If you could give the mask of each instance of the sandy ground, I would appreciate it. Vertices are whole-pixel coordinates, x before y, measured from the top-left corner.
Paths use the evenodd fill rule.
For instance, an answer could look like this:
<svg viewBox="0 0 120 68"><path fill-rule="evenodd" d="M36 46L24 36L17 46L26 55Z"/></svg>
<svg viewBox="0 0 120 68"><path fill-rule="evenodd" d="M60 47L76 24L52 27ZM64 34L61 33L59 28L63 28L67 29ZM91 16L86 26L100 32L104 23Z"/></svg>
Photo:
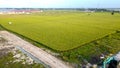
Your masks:
<svg viewBox="0 0 120 68"><path fill-rule="evenodd" d="M4 37L4 38L8 40L6 41L8 41L15 46L19 46L23 48L25 50L30 53L34 56L36 57L43 62L48 65L52 68L73 68L71 66L66 64L62 61L58 59L50 54L35 46L24 40L13 34L6 31L0 31L0 36Z"/></svg>
<svg viewBox="0 0 120 68"><path fill-rule="evenodd" d="M19 51L15 46L10 43L12 42L7 41L7 40L0 36L0 58L7 56L9 53L12 53L14 60L7 61L10 62L14 63L18 62L22 62L22 64L34 64L34 62L32 58Z"/></svg>

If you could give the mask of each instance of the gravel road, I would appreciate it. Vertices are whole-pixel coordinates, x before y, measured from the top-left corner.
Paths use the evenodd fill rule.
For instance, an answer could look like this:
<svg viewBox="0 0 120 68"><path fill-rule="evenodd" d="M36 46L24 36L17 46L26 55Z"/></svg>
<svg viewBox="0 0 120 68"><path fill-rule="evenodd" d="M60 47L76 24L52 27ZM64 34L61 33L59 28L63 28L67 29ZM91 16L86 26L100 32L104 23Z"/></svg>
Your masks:
<svg viewBox="0 0 120 68"><path fill-rule="evenodd" d="M65 64L65 62L61 61L63 60L58 59L50 54L39 48L33 45L28 42L13 34L9 32L5 31L0 31L0 35L6 39L13 44L13 45L22 47L23 49L30 53L34 56L36 57L43 62L48 65L52 68L73 68L69 65Z"/></svg>

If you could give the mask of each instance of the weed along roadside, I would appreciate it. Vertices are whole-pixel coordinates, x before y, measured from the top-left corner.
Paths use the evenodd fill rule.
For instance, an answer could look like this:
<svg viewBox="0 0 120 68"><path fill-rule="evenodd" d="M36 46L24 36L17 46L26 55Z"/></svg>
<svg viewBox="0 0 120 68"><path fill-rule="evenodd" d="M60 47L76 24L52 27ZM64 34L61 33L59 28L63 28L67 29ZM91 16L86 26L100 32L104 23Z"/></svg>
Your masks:
<svg viewBox="0 0 120 68"><path fill-rule="evenodd" d="M34 60L33 60L29 57L27 56L19 50L16 48L15 47L11 42L4 38L3 39L3 35L2 37L0 33L0 67L5 68L14 68L12 67L18 68L22 68L20 67L25 68L31 68L29 67L35 68L39 68L37 67L41 68L45 68L44 67L42 64L34 62Z"/></svg>
<svg viewBox="0 0 120 68"><path fill-rule="evenodd" d="M42 61L43 62L48 65L52 68L57 68L55 67L60 68L58 67L62 68L60 67L65 68L73 68L69 65L65 64L66 63L62 61L53 56L39 48L31 44L30 43L23 40L15 35L10 33L6 31L0 31L1 36L2 36L9 41L12 41L10 42L14 45L18 45L31 54Z"/></svg>
<svg viewBox="0 0 120 68"><path fill-rule="evenodd" d="M48 65L47 65L43 62L28 52L23 49L23 48L19 46L15 46L15 47L25 54L31 58L36 62L41 64L44 65L45 68L52 68Z"/></svg>
<svg viewBox="0 0 120 68"><path fill-rule="evenodd" d="M82 64L84 65L86 62L87 60L87 64L89 61L89 63L94 64L98 64L98 65L102 63L101 55L102 57L104 54L104 57L108 57L110 54L115 55L120 51L120 32L118 29L116 32L108 35L100 39L93 41L82 46L78 48L65 52L61 52L61 56L63 59L72 63L72 62L76 63L77 66L81 66L79 65Z"/></svg>

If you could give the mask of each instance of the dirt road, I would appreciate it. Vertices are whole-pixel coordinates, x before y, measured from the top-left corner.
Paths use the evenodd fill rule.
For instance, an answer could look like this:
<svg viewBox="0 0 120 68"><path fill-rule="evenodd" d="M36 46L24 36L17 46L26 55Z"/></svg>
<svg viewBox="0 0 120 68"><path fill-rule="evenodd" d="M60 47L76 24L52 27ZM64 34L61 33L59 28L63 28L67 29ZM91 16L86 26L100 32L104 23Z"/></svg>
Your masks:
<svg viewBox="0 0 120 68"><path fill-rule="evenodd" d="M62 61L53 56L39 48L35 46L24 40L13 34L6 31L0 31L0 35L6 39L13 44L13 45L22 47L23 49L30 53L34 56L41 60L43 62L48 65L52 68L73 68L71 66L67 65Z"/></svg>

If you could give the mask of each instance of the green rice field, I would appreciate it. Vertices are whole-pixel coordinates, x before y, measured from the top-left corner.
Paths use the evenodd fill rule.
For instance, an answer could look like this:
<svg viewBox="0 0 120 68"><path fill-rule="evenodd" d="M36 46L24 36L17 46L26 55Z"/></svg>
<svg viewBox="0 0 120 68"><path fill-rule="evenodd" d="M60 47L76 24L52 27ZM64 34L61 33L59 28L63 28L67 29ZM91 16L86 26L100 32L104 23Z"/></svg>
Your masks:
<svg viewBox="0 0 120 68"><path fill-rule="evenodd" d="M24 36L41 43L50 48L54 50L63 51L64 51L76 48L81 46L84 44L88 43L92 41L103 37L109 34L113 33L117 30L120 30L120 15L119 13L115 13L115 15L111 15L111 13L109 12L104 12L88 13L90 14L83 12L45 12L41 13L35 13L28 15L0 15L0 24L4 26L6 28L13 31L18 33ZM12 24L9 24L9 22L12 22Z"/></svg>

